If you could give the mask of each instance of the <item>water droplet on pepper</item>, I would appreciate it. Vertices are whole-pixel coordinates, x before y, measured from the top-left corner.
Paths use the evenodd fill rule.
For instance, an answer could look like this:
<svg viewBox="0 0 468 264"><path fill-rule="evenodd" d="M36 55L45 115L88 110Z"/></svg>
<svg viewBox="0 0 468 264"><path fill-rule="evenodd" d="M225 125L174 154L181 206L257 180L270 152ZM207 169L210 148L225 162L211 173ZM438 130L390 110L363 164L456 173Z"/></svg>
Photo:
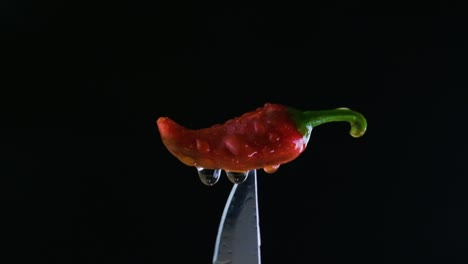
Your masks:
<svg viewBox="0 0 468 264"><path fill-rule="evenodd" d="M279 169L280 165L278 164L276 165L265 166L264 168L263 168L265 172L271 174L275 172Z"/></svg>
<svg viewBox="0 0 468 264"><path fill-rule="evenodd" d="M221 169L217 169L213 170L201 168L197 168L198 173L199 177L203 184L207 185L208 186L212 186L217 183L220 177L221 171Z"/></svg>
<svg viewBox="0 0 468 264"><path fill-rule="evenodd" d="M254 121L253 119L253 124L254 132L259 135L262 135L266 133L266 129L265 126L260 120L256 119Z"/></svg>
<svg viewBox="0 0 468 264"><path fill-rule="evenodd" d="M199 152L200 151L202 153L206 153L210 152L211 149L209 143L205 141L200 139L196 139L196 146Z"/></svg>
<svg viewBox="0 0 468 264"><path fill-rule="evenodd" d="M234 155L239 155L241 152L241 147L243 143L243 141L239 136L235 135L227 135L224 140L224 144L227 149Z"/></svg>
<svg viewBox="0 0 468 264"><path fill-rule="evenodd" d="M230 172L226 171L226 174L228 178L232 183L237 184L243 183L247 178L248 174L248 172Z"/></svg>
<svg viewBox="0 0 468 264"><path fill-rule="evenodd" d="M276 142L280 140L280 139L279 135L273 132L269 132L271 133L268 133L268 139L272 142Z"/></svg>

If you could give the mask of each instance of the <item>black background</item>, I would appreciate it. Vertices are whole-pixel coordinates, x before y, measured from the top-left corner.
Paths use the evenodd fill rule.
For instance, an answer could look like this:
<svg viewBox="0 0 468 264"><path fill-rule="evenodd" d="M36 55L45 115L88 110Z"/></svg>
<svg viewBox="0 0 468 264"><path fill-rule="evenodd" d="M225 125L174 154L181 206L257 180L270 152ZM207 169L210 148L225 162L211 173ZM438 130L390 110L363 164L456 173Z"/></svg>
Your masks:
<svg viewBox="0 0 468 264"><path fill-rule="evenodd" d="M283 166L274 174L259 173L259 196L263 263L468 263L466 139L466 102L468 45L466 16L460 4L449 2L399 3L391 1L368 4L362 1L331 1L312 4L226 1L185 3L172 1L22 1L1 1L2 63L0 142L2 217L1 239L8 245L0 249L2 258L13 258L8 263L40 262L53 263L210 263L221 212L232 184L224 177L213 187L206 187L198 179L195 169L181 164L162 145L155 123L158 116L168 116L189 128L199 128L222 122L271 101L303 109L325 109L345 106L365 114L369 125L366 135L358 140L350 137L346 123L328 124L315 129L306 151L296 160Z"/></svg>

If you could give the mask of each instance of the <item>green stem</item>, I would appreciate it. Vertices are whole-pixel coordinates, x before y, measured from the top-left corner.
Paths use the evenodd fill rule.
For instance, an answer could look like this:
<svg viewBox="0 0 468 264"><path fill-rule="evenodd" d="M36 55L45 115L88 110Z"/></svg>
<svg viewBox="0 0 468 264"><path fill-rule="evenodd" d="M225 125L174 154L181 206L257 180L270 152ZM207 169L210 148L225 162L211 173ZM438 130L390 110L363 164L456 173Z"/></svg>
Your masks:
<svg viewBox="0 0 468 264"><path fill-rule="evenodd" d="M288 110L291 115L296 123L299 130L305 137L309 137L312 129L313 128L322 124L332 122L340 122L344 121L350 123L351 127L350 134L354 137L361 137L365 132L367 128L367 122L365 118L361 113L351 110L347 108L339 108L331 110L305 111L300 111L293 108L289 108Z"/></svg>

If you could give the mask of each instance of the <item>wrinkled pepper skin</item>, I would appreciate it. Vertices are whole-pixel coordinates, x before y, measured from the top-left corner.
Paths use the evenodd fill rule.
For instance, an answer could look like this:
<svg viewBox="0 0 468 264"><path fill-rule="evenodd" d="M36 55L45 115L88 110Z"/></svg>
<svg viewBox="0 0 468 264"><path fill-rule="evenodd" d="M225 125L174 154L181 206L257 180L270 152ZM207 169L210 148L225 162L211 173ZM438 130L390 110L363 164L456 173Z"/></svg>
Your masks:
<svg viewBox="0 0 468 264"><path fill-rule="evenodd" d="M217 124L207 128L193 130L182 126L167 117L158 117L157 126L163 143L170 152L183 163L189 166L194 166L200 169L221 169L232 172L246 172L250 170L263 168L267 173L274 173L281 164L287 163L297 158L306 148L313 127L325 122L338 121L343 121L342 117L335 120L324 120L329 114L316 111L303 112L280 104L266 103L264 106L235 118L229 120L222 124ZM352 124L351 134L356 137L361 136L366 128L366 121L359 113L346 109L341 110L328 110L332 112L339 111L340 115L349 115L344 120ZM357 117L359 124L355 125L348 118Z"/></svg>

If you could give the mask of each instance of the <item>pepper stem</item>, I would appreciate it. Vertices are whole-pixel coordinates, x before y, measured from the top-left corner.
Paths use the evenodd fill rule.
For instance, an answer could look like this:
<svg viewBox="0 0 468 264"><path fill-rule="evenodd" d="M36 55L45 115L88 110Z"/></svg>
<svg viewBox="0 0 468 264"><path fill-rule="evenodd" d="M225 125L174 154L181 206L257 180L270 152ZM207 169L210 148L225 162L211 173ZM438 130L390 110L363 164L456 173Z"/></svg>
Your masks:
<svg viewBox="0 0 468 264"><path fill-rule="evenodd" d="M294 119L299 130L304 136L310 136L311 129L322 124L332 122L340 122L344 121L350 123L351 127L350 131L350 135L356 138L363 136L367 128L367 122L365 118L361 113L351 110L347 108L340 108L329 110L307 111L300 111L295 109L289 108L289 111Z"/></svg>

